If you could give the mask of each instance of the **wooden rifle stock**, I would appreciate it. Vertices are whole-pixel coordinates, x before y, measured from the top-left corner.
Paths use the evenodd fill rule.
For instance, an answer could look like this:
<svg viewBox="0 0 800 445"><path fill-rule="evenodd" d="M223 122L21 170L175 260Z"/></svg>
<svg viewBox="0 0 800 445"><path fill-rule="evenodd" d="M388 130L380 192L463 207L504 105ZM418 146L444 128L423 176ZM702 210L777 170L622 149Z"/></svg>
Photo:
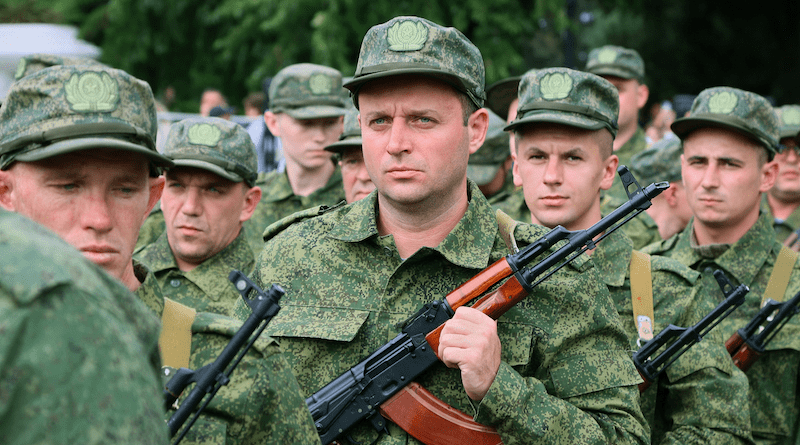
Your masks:
<svg viewBox="0 0 800 445"><path fill-rule="evenodd" d="M732 359L734 364L743 372L747 372L752 365L760 356L760 352L751 347L747 344L742 336L737 331L725 342L725 346Z"/></svg>

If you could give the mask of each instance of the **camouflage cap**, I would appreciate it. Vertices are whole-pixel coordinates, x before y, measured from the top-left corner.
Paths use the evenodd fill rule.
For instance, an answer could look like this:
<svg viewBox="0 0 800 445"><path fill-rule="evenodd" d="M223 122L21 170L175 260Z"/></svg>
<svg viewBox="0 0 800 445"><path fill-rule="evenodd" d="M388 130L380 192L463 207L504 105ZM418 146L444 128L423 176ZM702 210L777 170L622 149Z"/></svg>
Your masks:
<svg viewBox="0 0 800 445"><path fill-rule="evenodd" d="M405 74L417 74L435 77L447 82L466 94L478 108L482 107L485 99L485 72L484 63L479 49L457 29L450 27L446 28L423 18L408 16L394 18L385 23L374 26L367 31L362 43L354 77L344 85L352 92L357 107L357 92L367 81L389 76Z"/></svg>
<svg viewBox="0 0 800 445"><path fill-rule="evenodd" d="M618 131L619 93L611 83L600 77L589 73L563 68L547 68L524 76L519 87L519 96L520 100L517 118L505 127L506 131L515 129L521 125L532 123L556 123L591 130L607 129L615 137Z"/></svg>
<svg viewBox="0 0 800 445"><path fill-rule="evenodd" d="M779 139L788 138L793 138L800 133L800 106L796 105L786 105L774 109L779 120Z"/></svg>
<svg viewBox="0 0 800 445"><path fill-rule="evenodd" d="M155 145L157 126L155 103L149 84L122 71L100 65L61 65L42 69L19 79L11 87L0 112L0 169L7 169L15 161L31 162L81 150L96 148L108 148L144 154L154 167L170 167L172 162L157 152Z"/></svg>
<svg viewBox="0 0 800 445"><path fill-rule="evenodd" d="M688 117L680 118L674 121L671 126L672 131L682 139L695 129L706 127L721 127L742 133L764 146L771 158L774 154L779 140L778 119L774 109L764 97L754 93L730 87L714 87L702 91L694 101Z"/></svg>
<svg viewBox="0 0 800 445"><path fill-rule="evenodd" d="M489 126L484 144L474 153L470 155L467 168L467 177L474 181L479 185L483 185L488 183L497 176L497 171L506 159L510 156L509 147L509 141L510 135L503 130L505 126L505 121L492 111L489 111Z"/></svg>
<svg viewBox="0 0 800 445"><path fill-rule="evenodd" d="M93 59L88 58L68 57L38 53L25 56L18 62L17 68L15 74L15 80L34 73L46 68L53 66L64 65L90 65L102 67L107 66Z"/></svg>
<svg viewBox="0 0 800 445"><path fill-rule="evenodd" d="M345 114L345 104L342 93L342 77L339 71L330 67L307 63L302 63L288 66L279 71L272 80L269 89L269 98L270 110L275 113L282 112L296 119L312 119L342 116Z"/></svg>
<svg viewBox="0 0 800 445"><path fill-rule="evenodd" d="M632 172L641 184L647 184L664 181L671 182L681 182L681 163L680 158L682 154L682 145L680 139L673 136L659 140L647 149L637 154L632 157L629 166Z"/></svg>
<svg viewBox="0 0 800 445"><path fill-rule="evenodd" d="M523 76L510 77L499 81L487 87L486 92L486 107L495 113L504 120L508 120L508 113L510 105L513 100L518 98L518 86ZM524 74L534 74L539 69L531 69Z"/></svg>
<svg viewBox="0 0 800 445"><path fill-rule="evenodd" d="M225 119L214 117L197 117L182 120L171 126L164 149L164 155L173 160L176 167L193 167L209 171L234 182L245 182L252 187L258 175L257 155L251 138L244 127Z"/></svg>
<svg viewBox="0 0 800 445"><path fill-rule="evenodd" d="M641 82L644 81L645 73L644 61L636 50L610 45L606 45L590 51L585 71L601 76L613 76L625 79L635 79Z"/></svg>
<svg viewBox="0 0 800 445"><path fill-rule="evenodd" d="M353 106L349 106L345 115L343 131L338 141L329 145L324 149L336 153L340 153L349 148L356 148L361 149L362 143L361 129L358 120L359 111Z"/></svg>

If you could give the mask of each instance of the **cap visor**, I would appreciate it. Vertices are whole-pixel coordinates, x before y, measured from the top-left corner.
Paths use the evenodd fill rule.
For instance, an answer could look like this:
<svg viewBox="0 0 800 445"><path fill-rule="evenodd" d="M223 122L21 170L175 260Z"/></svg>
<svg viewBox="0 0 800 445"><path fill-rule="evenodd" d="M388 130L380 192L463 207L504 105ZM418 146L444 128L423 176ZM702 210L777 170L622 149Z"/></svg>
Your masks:
<svg viewBox="0 0 800 445"><path fill-rule="evenodd" d="M552 123L570 126L588 130L597 130L606 128L606 124L590 118L576 113L569 113L548 111L548 112L533 114L512 122L508 125L504 127L504 131L509 131L522 125L536 123Z"/></svg>
<svg viewBox="0 0 800 445"><path fill-rule="evenodd" d="M243 182L244 180L242 177L232 172L230 172L214 164L200 160L188 159L178 159L174 161L175 167L192 167L209 171L219 176L234 182Z"/></svg>
<svg viewBox="0 0 800 445"><path fill-rule="evenodd" d="M104 148L123 150L144 155L150 161L159 167L172 167L174 164L171 160L155 151L141 145L114 138L90 137L92 138L76 138L59 141L38 149L36 149L16 155L14 159L18 161L27 162L37 161L73 152L91 149Z"/></svg>
<svg viewBox="0 0 800 445"><path fill-rule="evenodd" d="M286 108L278 110L296 119L301 120L337 117L345 115L346 109L342 107L338 107L327 105L312 105L314 106L309 106L297 108Z"/></svg>
<svg viewBox="0 0 800 445"><path fill-rule="evenodd" d="M484 185L490 182L495 178L501 165L469 164L467 166L467 177L479 185Z"/></svg>
<svg viewBox="0 0 800 445"><path fill-rule="evenodd" d="M512 101L518 97L518 87L522 77L515 77L513 78L505 79L495 83L487 88L486 92L487 96L486 101L486 107L493 111L499 116L505 120L508 116L508 110Z"/></svg>
<svg viewBox="0 0 800 445"><path fill-rule="evenodd" d="M324 149L335 153L339 153L349 148L362 148L362 138L349 138L344 140L336 142L325 147Z"/></svg>
<svg viewBox="0 0 800 445"><path fill-rule="evenodd" d="M697 129L705 127L714 127L732 130L747 136L761 144L766 144L758 136L747 129L743 128L725 120L717 118L713 115L706 115L704 116L691 116L675 120L670 127L675 134L681 139L685 138L688 134Z"/></svg>
<svg viewBox="0 0 800 445"><path fill-rule="evenodd" d="M639 77L631 71L618 68L614 67L601 67L594 68L587 72L600 76L611 76L618 77L624 79L635 79Z"/></svg>

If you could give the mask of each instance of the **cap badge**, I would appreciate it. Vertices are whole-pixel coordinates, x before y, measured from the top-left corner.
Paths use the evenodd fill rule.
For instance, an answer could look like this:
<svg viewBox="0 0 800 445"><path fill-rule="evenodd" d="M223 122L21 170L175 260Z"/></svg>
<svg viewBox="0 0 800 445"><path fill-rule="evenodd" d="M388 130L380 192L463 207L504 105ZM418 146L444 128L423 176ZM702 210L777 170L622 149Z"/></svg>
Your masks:
<svg viewBox="0 0 800 445"><path fill-rule="evenodd" d="M428 29L422 22L410 20L396 23L389 28L387 32L387 41L389 44L389 50L401 52L402 51L412 51L421 50L428 38Z"/></svg>
<svg viewBox="0 0 800 445"><path fill-rule="evenodd" d="M196 145L205 145L211 147L215 147L221 138L221 129L211 124L203 123L193 125L188 129L187 136L190 143Z"/></svg>
<svg viewBox="0 0 800 445"><path fill-rule="evenodd" d="M540 83L540 90L544 99L549 100L554 100L566 98L571 92L573 85L573 79L568 74L562 73L550 73L543 77Z"/></svg>
<svg viewBox="0 0 800 445"><path fill-rule="evenodd" d="M784 111L782 115L782 119L785 125L800 125L800 110L793 108L789 108Z"/></svg>
<svg viewBox="0 0 800 445"><path fill-rule="evenodd" d="M115 109L119 101L119 88L117 82L107 73L86 72L79 75L76 73L72 75L65 85L66 99L71 105L72 109L79 112L107 112Z"/></svg>
<svg viewBox="0 0 800 445"><path fill-rule="evenodd" d="M598 62L604 64L608 64L612 63L616 60L617 54L615 50L608 48L600 50L597 56Z"/></svg>
<svg viewBox="0 0 800 445"><path fill-rule="evenodd" d="M309 87L311 91L315 95L321 95L330 94L332 91L332 82L330 78L324 74L318 73L311 76L309 80Z"/></svg>
<svg viewBox="0 0 800 445"><path fill-rule="evenodd" d="M713 94L709 100L709 112L717 114L730 114L734 109L738 101L736 94L729 92L720 92Z"/></svg>

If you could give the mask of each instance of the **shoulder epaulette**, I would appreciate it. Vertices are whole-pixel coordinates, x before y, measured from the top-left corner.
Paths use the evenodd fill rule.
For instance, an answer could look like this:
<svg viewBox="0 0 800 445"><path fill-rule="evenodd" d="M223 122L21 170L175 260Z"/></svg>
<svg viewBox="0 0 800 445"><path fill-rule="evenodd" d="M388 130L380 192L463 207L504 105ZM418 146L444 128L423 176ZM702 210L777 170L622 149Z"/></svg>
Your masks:
<svg viewBox="0 0 800 445"><path fill-rule="evenodd" d="M342 201L332 206L322 205L303 210L292 214L277 221L268 226L264 231L262 235L263 241L266 242L290 226L296 223L317 217L337 209L345 205L346 201Z"/></svg>

